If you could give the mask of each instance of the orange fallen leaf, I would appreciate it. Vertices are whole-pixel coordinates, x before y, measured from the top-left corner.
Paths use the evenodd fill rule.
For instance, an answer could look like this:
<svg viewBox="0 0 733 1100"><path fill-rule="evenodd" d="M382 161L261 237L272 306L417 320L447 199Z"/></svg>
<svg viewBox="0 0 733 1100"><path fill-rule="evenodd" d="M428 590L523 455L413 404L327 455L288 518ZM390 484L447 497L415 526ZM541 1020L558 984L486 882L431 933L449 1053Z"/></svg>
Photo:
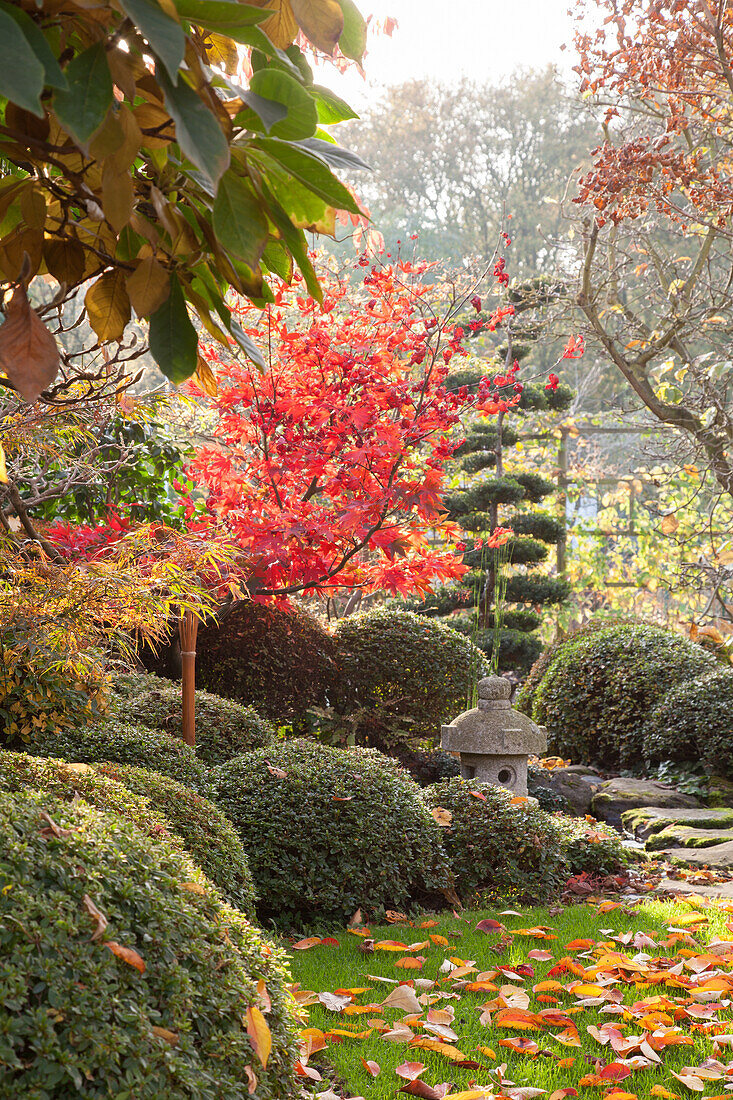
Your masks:
<svg viewBox="0 0 733 1100"><path fill-rule="evenodd" d="M146 970L146 965L142 957L133 949L122 946L115 941L106 941L104 945L117 957L136 969L142 974Z"/></svg>
<svg viewBox="0 0 733 1100"><path fill-rule="evenodd" d="M496 1054L493 1049L485 1046L477 1046L477 1051L492 1060L496 1060Z"/></svg>
<svg viewBox="0 0 733 1100"><path fill-rule="evenodd" d="M405 1062L395 1068L395 1073L406 1080L411 1081L415 1080L424 1072L426 1067L423 1063L415 1062Z"/></svg>
<svg viewBox="0 0 733 1100"><path fill-rule="evenodd" d="M663 1100L679 1100L679 1094L676 1094L668 1090L663 1086L659 1084L655 1084L650 1091L650 1096L659 1097Z"/></svg>
<svg viewBox="0 0 733 1100"><path fill-rule="evenodd" d="M424 961L424 957L416 957L408 956L396 961L394 965L396 968L409 969L422 969Z"/></svg>
<svg viewBox="0 0 733 1100"><path fill-rule="evenodd" d="M411 1041L410 1046L433 1051L446 1057L452 1061L464 1061L466 1056L456 1047L438 1040L434 1040L418 1037Z"/></svg>
<svg viewBox="0 0 733 1100"><path fill-rule="evenodd" d="M537 1054L540 1049L539 1044L535 1041L527 1037L519 1036L520 1037L503 1038L498 1041L499 1045L507 1047L517 1053L524 1054Z"/></svg>
<svg viewBox="0 0 733 1100"><path fill-rule="evenodd" d="M162 1039L175 1047L179 1040L179 1034L163 1027L153 1026L152 1031L155 1036Z"/></svg>
<svg viewBox="0 0 733 1100"><path fill-rule="evenodd" d="M322 943L321 937L312 936L307 938L299 940L299 941L291 945L291 950L306 950Z"/></svg>
<svg viewBox="0 0 733 1100"><path fill-rule="evenodd" d="M360 1060L367 1071L372 1077L378 1076L381 1071L380 1065L376 1062L372 1060L366 1060L362 1058Z"/></svg>
<svg viewBox="0 0 733 1100"><path fill-rule="evenodd" d="M247 1008L246 1019L246 1030L253 1048L263 1067L266 1068L272 1046L272 1038L269 1026L261 1010L256 1006L251 1006Z"/></svg>

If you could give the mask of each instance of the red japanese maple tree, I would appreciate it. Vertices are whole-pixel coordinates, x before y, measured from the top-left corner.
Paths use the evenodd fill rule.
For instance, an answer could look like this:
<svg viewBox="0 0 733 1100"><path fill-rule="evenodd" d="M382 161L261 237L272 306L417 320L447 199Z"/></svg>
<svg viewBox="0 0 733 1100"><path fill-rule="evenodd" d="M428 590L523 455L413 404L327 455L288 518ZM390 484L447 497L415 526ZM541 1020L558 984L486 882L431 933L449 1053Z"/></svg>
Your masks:
<svg viewBox="0 0 733 1100"><path fill-rule="evenodd" d="M366 270L360 287L335 276L325 278L322 310L303 295L301 286L281 287L274 303L264 313L243 302L238 309L241 326L267 352L268 364L263 374L247 362L229 365L211 405L216 416L212 443L201 448L188 474L196 486L187 499L189 522L222 527L246 555L249 592L260 597L356 588L404 593L429 590L436 584L460 577L466 570L441 502L445 461L460 442L459 416L469 402L483 402L488 411L496 411L496 396L485 379L478 395L445 390L449 361L463 352L464 329L455 321L465 302L453 299L441 320L433 311L435 292L429 281L430 265L398 262L384 266L361 259ZM216 374L221 351L213 343L203 348L207 363ZM497 315L470 324L493 327L502 319Z"/></svg>

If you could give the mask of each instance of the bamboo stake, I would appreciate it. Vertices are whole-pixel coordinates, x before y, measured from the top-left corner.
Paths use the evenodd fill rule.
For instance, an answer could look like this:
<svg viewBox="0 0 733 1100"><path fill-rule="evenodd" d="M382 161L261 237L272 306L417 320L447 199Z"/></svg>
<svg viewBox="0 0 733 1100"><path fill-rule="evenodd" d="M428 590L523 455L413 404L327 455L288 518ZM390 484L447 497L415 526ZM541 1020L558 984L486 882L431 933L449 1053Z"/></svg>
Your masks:
<svg viewBox="0 0 733 1100"><path fill-rule="evenodd" d="M195 675L196 641L199 619L193 611L189 610L179 618L178 628L181 647L182 671L182 729L184 742L192 747L195 747Z"/></svg>

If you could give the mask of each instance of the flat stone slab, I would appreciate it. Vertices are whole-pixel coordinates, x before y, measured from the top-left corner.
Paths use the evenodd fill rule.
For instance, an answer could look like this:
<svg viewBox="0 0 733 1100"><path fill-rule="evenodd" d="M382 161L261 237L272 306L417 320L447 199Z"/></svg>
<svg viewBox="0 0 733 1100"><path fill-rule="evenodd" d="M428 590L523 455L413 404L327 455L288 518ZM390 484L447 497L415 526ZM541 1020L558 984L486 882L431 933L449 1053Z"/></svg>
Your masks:
<svg viewBox="0 0 733 1100"><path fill-rule="evenodd" d="M733 842L733 829L727 829L721 830L709 828L698 829L685 825L674 824L667 827L649 837L646 842L646 851L655 853L673 847L680 847L688 849L708 849L721 844Z"/></svg>
<svg viewBox="0 0 733 1100"><path fill-rule="evenodd" d="M680 894L694 894L712 898L733 898L733 881L722 883L706 885L698 885L682 880L663 878L655 888L655 893L665 893L672 892Z"/></svg>
<svg viewBox="0 0 733 1100"><path fill-rule="evenodd" d="M733 840L708 848L696 848L674 847L660 851L657 855L669 859L675 858L693 866L706 866L727 869L733 868Z"/></svg>
<svg viewBox="0 0 733 1100"><path fill-rule="evenodd" d="M677 826L698 829L711 829L720 831L733 828L733 810L727 808L707 807L685 808L671 808L667 806L643 806L625 811L622 815L622 826L640 840L645 840L667 828Z"/></svg>
<svg viewBox="0 0 733 1100"><path fill-rule="evenodd" d="M620 827L624 812L639 807L672 808L676 809L695 808L699 806L699 801L692 796L683 794L671 787L653 780L618 777L605 782L599 787L592 800L591 811L596 817L616 827Z"/></svg>

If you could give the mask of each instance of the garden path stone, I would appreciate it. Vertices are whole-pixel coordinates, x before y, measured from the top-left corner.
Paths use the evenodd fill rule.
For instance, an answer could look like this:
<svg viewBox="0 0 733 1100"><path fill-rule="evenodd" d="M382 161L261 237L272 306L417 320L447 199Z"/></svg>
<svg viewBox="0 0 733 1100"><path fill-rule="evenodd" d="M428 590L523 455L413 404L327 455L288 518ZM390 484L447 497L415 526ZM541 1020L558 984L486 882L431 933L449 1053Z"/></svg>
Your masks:
<svg viewBox="0 0 733 1100"><path fill-rule="evenodd" d="M697 885L691 882L664 877L656 886L655 893L661 893L666 894L671 892L681 894L698 894L705 897L714 898L733 898L733 881L704 885Z"/></svg>
<svg viewBox="0 0 733 1100"><path fill-rule="evenodd" d="M572 766L543 771L541 777L535 773L535 782L540 784L565 798L572 812L578 816L584 816L590 812L593 795L604 780L593 769L582 766Z"/></svg>
<svg viewBox="0 0 733 1100"><path fill-rule="evenodd" d="M733 829L728 829L696 828L685 825L676 824L667 827L649 837L646 843L647 852L655 852L679 847L687 849L709 849L715 846L726 843L733 843Z"/></svg>
<svg viewBox="0 0 733 1100"><path fill-rule="evenodd" d="M720 830L733 829L733 810L728 808L708 807L686 808L671 808L663 806L646 806L627 810L622 815L622 823L624 828L639 840L645 841L655 834L670 827L686 827L696 829L711 829Z"/></svg>
<svg viewBox="0 0 733 1100"><path fill-rule="evenodd" d="M617 827L621 827L622 815L628 810L640 807L669 808L695 808L699 806L698 800L692 796L683 794L668 785L651 780L618 777L602 783L592 799L591 810L595 817Z"/></svg>
<svg viewBox="0 0 733 1100"><path fill-rule="evenodd" d="M688 864L695 866L706 866L724 869L733 869L733 839L725 843L716 845L710 848L695 848L671 847L656 854L667 859L676 858Z"/></svg>

